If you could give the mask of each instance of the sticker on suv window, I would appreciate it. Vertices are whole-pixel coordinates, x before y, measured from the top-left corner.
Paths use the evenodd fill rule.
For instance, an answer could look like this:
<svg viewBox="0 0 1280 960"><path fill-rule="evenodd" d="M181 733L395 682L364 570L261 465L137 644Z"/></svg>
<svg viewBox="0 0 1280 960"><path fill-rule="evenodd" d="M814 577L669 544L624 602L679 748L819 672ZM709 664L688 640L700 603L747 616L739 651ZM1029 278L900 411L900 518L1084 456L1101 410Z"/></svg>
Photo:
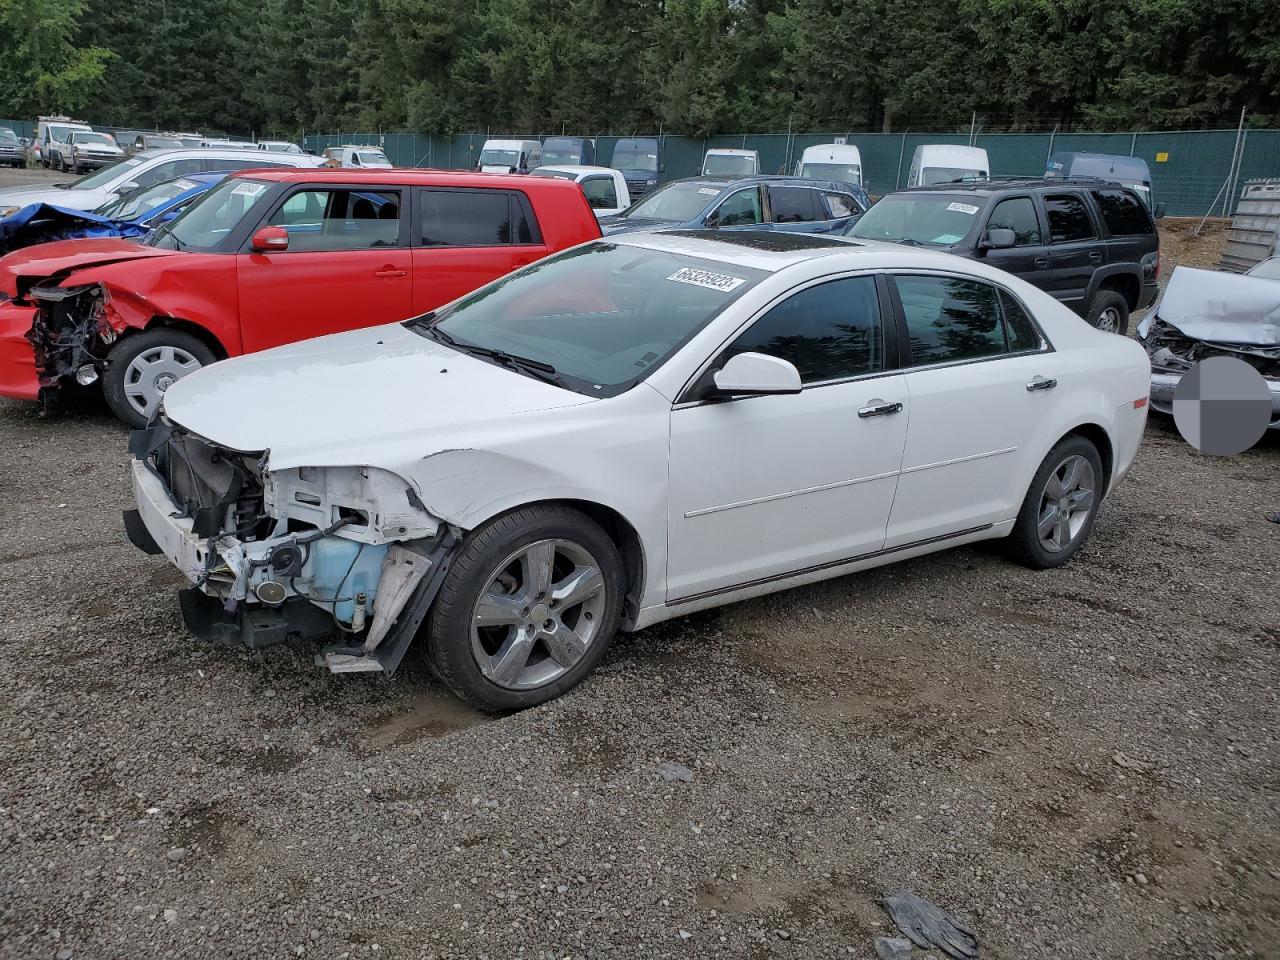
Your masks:
<svg viewBox="0 0 1280 960"><path fill-rule="evenodd" d="M976 214L979 211L980 207L959 202L952 202L947 205L947 210L972 215Z"/></svg>
<svg viewBox="0 0 1280 960"><path fill-rule="evenodd" d="M673 281L686 283L724 292L729 292L745 282L745 279L686 267L679 270L666 279Z"/></svg>

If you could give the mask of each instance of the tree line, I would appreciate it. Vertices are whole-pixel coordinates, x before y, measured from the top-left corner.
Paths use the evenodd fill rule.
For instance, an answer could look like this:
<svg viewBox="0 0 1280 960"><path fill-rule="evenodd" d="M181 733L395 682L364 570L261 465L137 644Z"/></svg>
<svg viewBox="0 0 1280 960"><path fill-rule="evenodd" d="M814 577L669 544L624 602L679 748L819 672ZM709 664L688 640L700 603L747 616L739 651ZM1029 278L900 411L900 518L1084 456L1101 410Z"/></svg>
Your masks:
<svg viewBox="0 0 1280 960"><path fill-rule="evenodd" d="M288 0L0 0L0 116L26 118L57 110L105 124L297 136L303 131L374 130L449 133L474 131L616 133L664 131L695 136L732 132L964 129L975 112L990 129L1163 129L1234 126L1242 108L1251 126L1280 126L1280 18L1272 0L786 0Z"/></svg>

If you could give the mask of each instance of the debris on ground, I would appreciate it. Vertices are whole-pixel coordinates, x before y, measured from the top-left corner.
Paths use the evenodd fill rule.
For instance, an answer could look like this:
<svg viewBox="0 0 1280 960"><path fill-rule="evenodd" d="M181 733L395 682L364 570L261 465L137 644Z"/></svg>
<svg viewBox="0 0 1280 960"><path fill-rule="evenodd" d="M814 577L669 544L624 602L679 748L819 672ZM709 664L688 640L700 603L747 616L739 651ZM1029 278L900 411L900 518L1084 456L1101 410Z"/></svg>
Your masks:
<svg viewBox="0 0 1280 960"><path fill-rule="evenodd" d="M1118 751L1112 754L1112 759L1114 763L1123 768L1138 773L1147 773L1155 767L1154 763L1134 758Z"/></svg>
<svg viewBox="0 0 1280 960"><path fill-rule="evenodd" d="M657 773L665 780L669 782L679 781L692 782L693 778L693 773L691 769L681 764L671 761L661 761L656 768Z"/></svg>
<svg viewBox="0 0 1280 960"><path fill-rule="evenodd" d="M877 960L909 960L912 947L911 941L904 937L897 937L877 936L873 942Z"/></svg>
<svg viewBox="0 0 1280 960"><path fill-rule="evenodd" d="M975 933L940 908L907 889L884 895L884 905L900 931L916 945L925 949L937 948L957 960L970 960L978 955L978 944Z"/></svg>

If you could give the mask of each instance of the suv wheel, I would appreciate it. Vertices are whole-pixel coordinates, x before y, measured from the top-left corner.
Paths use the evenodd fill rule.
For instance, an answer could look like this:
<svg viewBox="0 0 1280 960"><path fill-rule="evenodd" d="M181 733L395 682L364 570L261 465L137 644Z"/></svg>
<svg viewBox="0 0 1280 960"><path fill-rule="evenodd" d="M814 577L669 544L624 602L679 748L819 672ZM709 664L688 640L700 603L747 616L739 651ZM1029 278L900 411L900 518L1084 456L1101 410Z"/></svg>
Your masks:
<svg viewBox="0 0 1280 960"><path fill-rule="evenodd" d="M1086 318L1089 324L1102 331L1127 336L1129 313L1128 303L1124 296L1114 290L1104 289L1097 292L1089 306Z"/></svg>
<svg viewBox="0 0 1280 960"><path fill-rule="evenodd" d="M164 393L177 380L217 360L208 346L192 335L178 330L159 328L124 337L116 343L108 354L106 368L102 378L103 395L108 407L122 422L136 428L145 426L159 407Z"/></svg>
<svg viewBox="0 0 1280 960"><path fill-rule="evenodd" d="M1088 536L1105 491L1105 478L1099 454L1092 442L1075 434L1059 442L1048 454L1034 476L1006 545L1007 551L1014 560L1033 569L1047 569L1063 565L1078 552Z"/></svg>
<svg viewBox="0 0 1280 960"><path fill-rule="evenodd" d="M612 639L620 617L626 579L616 546L600 526L580 512L560 505L535 505L508 512L472 532L459 548L433 606L427 630L425 654L431 668L455 694L483 710L500 711L529 707L557 697L576 686L600 661Z"/></svg>

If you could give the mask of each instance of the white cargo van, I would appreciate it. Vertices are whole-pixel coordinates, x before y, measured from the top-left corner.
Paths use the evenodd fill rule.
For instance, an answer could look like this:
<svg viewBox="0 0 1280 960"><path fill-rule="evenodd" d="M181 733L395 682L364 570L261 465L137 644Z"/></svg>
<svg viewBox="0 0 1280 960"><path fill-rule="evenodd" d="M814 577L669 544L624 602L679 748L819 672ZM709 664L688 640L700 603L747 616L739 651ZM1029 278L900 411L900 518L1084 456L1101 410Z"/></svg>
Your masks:
<svg viewBox="0 0 1280 960"><path fill-rule="evenodd" d="M536 140L487 140L483 145L476 167L479 172L502 173L527 173L542 164L542 144Z"/></svg>
<svg viewBox="0 0 1280 960"><path fill-rule="evenodd" d="M93 129L85 122L72 120L64 116L39 116L37 122L37 132L31 148L35 157L44 167L51 168L58 150L54 145L66 142L71 132L76 130L89 132Z"/></svg>
<svg viewBox="0 0 1280 960"><path fill-rule="evenodd" d="M754 175L760 172L759 154L754 150L719 148L714 148L706 151L701 172L703 176L714 175L745 176Z"/></svg>
<svg viewBox="0 0 1280 960"><path fill-rule="evenodd" d="M812 146L805 149L795 168L795 176L807 178L852 183L862 186L863 182L860 152L857 146L847 144L831 143Z"/></svg>
<svg viewBox="0 0 1280 960"><path fill-rule="evenodd" d="M956 145L918 145L915 150L906 186L911 187L956 181L985 181L990 179L990 166L986 150L982 148Z"/></svg>

